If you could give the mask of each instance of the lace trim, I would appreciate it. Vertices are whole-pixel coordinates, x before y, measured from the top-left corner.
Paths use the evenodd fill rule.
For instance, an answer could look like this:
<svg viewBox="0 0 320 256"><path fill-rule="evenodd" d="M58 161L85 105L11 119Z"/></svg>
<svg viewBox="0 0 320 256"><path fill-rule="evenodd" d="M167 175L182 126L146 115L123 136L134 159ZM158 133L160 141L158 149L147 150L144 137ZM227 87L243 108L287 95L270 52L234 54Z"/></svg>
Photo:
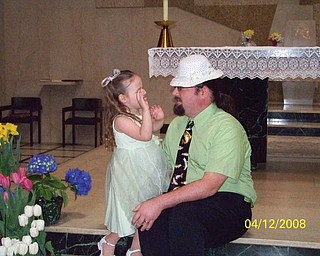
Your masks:
<svg viewBox="0 0 320 256"><path fill-rule="evenodd" d="M223 71L225 76L231 78L251 78L249 79L258 78L263 79L268 78L272 80L301 79L316 79L320 77L320 47L262 47L218 47L214 48L204 47L187 47L152 48L148 50L149 60L149 77L166 76L170 75L174 76L180 59L193 54L202 54L208 58L214 69L219 69Z"/></svg>

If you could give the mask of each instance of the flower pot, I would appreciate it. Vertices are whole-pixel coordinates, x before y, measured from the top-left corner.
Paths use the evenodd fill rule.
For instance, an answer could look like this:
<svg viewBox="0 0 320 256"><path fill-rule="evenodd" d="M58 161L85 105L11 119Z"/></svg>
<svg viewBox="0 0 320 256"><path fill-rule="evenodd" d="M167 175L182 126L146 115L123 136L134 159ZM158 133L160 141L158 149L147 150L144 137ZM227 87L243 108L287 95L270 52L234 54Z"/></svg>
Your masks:
<svg viewBox="0 0 320 256"><path fill-rule="evenodd" d="M252 39L245 38L245 40L243 42L243 46L251 46L252 45L251 40Z"/></svg>
<svg viewBox="0 0 320 256"><path fill-rule="evenodd" d="M43 218L45 222L46 226L48 226L57 223L59 220L60 219L63 202L63 198L60 196L53 198L50 200L45 200L44 198L40 198L36 200L36 203L40 205L42 208L42 212Z"/></svg>
<svg viewBox="0 0 320 256"><path fill-rule="evenodd" d="M273 46L277 46L278 42L276 40L272 40L271 38L271 42Z"/></svg>

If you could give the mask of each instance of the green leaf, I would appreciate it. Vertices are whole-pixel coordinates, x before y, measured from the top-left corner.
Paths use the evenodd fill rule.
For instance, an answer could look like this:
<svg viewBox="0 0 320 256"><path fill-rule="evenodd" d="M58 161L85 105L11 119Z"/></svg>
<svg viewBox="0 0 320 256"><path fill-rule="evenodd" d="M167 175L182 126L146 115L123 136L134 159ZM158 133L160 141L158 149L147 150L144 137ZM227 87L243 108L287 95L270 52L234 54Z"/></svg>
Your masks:
<svg viewBox="0 0 320 256"><path fill-rule="evenodd" d="M68 188L62 183L61 182L60 180L47 180L46 183L47 186L53 187L57 189L64 189L64 190Z"/></svg>
<svg viewBox="0 0 320 256"><path fill-rule="evenodd" d="M51 191L47 190L43 190L41 194L42 194L43 197L47 200L51 200L53 196L53 193Z"/></svg>
<svg viewBox="0 0 320 256"><path fill-rule="evenodd" d="M54 251L54 249L52 245L52 243L53 242L49 241L47 242L46 242L45 246L46 250L50 252L50 256L55 256L56 255Z"/></svg>
<svg viewBox="0 0 320 256"><path fill-rule="evenodd" d="M69 202L69 199L67 193L65 191L61 191L61 195L63 199L63 204L65 208L68 204Z"/></svg>
<svg viewBox="0 0 320 256"><path fill-rule="evenodd" d="M41 181L43 179L42 176L43 175L35 174L29 174L28 177L32 182L33 183Z"/></svg>

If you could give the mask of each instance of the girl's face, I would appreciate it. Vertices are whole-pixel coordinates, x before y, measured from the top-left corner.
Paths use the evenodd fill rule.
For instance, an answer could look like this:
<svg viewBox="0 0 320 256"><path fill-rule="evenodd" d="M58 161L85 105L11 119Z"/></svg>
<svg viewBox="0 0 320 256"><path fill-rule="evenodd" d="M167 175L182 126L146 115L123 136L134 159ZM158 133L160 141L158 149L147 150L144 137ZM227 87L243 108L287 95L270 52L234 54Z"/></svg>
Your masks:
<svg viewBox="0 0 320 256"><path fill-rule="evenodd" d="M136 75L135 75L130 79L129 79L126 81L124 81L124 84L126 88L126 92L125 94L121 94L120 97L123 96L120 99L130 110L133 114L140 114L140 110L141 108L137 100L137 95L138 91L143 90L145 94L146 93L143 87L142 81L140 77Z"/></svg>

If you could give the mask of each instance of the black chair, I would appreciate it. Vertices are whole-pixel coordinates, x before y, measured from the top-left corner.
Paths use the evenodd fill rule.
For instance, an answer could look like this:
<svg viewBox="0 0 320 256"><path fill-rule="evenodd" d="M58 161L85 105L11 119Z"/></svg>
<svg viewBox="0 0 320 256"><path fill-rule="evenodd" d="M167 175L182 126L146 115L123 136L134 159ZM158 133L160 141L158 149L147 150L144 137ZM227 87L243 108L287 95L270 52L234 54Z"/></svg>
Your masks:
<svg viewBox="0 0 320 256"><path fill-rule="evenodd" d="M33 146L33 123L36 122L38 123L38 143L41 144L41 109L42 111L41 99L38 97L11 97L11 105L1 106L0 109L0 123L11 123L15 124L26 123L30 125L30 146ZM9 112L7 116L3 116L2 112Z"/></svg>
<svg viewBox="0 0 320 256"><path fill-rule="evenodd" d="M72 98L72 106L62 108L62 144L65 148L65 133L66 125L72 125L72 145L76 144L75 141L75 125L93 125L95 129L95 148L99 144L97 143L98 135L98 125L100 132L100 145L102 142L102 125L103 121L102 117L103 113L102 103L102 99L96 98ZM66 119L66 113L71 112L71 116Z"/></svg>

